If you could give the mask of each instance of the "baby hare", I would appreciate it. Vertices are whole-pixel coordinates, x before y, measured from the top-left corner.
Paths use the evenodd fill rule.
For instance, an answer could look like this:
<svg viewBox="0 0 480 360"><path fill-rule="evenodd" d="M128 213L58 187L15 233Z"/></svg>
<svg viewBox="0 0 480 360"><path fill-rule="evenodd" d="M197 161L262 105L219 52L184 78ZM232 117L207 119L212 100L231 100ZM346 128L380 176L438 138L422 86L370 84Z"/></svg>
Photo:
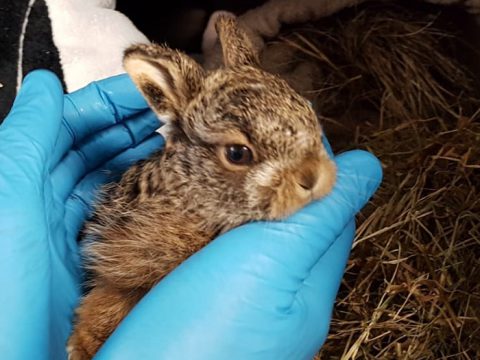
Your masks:
<svg viewBox="0 0 480 360"><path fill-rule="evenodd" d="M219 16L216 27L223 50L224 67L207 73L194 60L182 53L160 45L136 45L126 50L124 60L125 68L156 114L170 125L170 131L165 148L129 169L119 182L106 187L91 220L85 227L86 238L84 242L85 267L91 274L92 289L83 299L76 312L76 321L68 345L69 358L73 360L91 359L127 314L150 289L184 260L207 244L218 234L249 221L281 219L330 191L335 181L335 167L322 144L322 133L316 116L309 103L289 87L285 81L258 68L258 58L247 36L238 28L235 19Z"/></svg>

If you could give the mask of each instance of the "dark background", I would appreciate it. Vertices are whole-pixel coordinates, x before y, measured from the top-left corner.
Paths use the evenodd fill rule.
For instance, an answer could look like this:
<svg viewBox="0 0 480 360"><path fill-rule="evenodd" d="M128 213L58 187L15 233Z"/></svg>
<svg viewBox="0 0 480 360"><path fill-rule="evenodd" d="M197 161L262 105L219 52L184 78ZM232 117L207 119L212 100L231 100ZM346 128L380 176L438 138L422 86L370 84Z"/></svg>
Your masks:
<svg viewBox="0 0 480 360"><path fill-rule="evenodd" d="M239 15L266 2L266 0L177 0L173 2L157 2L149 0L117 0L117 9L129 17L137 27L152 41L159 43L167 43L172 47L180 49L190 53L200 53L202 34L210 16L215 10L227 10ZM443 25L460 39L459 48L451 54L468 67L480 80L480 63L479 59L480 39L480 29L472 16L466 13L462 3L451 6L429 4L424 0L414 0L412 1L396 1L402 6L413 11L419 11L428 14L441 14L439 23ZM358 7L371 6L376 1L369 1ZM348 9L340 13L348 12ZM376 2L381 4L381 0Z"/></svg>
<svg viewBox="0 0 480 360"><path fill-rule="evenodd" d="M262 4L266 0L177 0L173 2L160 2L148 0L117 0L117 9L131 19L135 25L152 41L159 43L167 43L172 47L191 53L200 53L202 35L211 13L217 10L226 10L239 14ZM18 39L28 0L0 0L0 124L12 105L16 90L18 51ZM46 68L54 71L62 79L62 71L59 64L58 54L52 40L50 22L44 0L37 0L32 10L26 33L24 47L23 72L26 73L36 68ZM418 0L409 2L400 2L405 6L441 11L445 16L450 24L449 28L458 34L463 41L464 49L453 54L469 67L480 79L480 64L478 52L480 48L480 31L472 19L465 14L464 10L457 7L434 6L425 4L424 0ZM473 57L470 53L472 49L476 49Z"/></svg>
<svg viewBox="0 0 480 360"><path fill-rule="evenodd" d="M173 2L159 2L148 0L117 0L117 9L129 17L133 22L149 39L159 43L168 42L170 46L181 49L193 53L200 52L201 37L205 26L211 13L217 10L226 10L240 14L267 1L257 0L201 0L197 1L187 0L177 0Z"/></svg>

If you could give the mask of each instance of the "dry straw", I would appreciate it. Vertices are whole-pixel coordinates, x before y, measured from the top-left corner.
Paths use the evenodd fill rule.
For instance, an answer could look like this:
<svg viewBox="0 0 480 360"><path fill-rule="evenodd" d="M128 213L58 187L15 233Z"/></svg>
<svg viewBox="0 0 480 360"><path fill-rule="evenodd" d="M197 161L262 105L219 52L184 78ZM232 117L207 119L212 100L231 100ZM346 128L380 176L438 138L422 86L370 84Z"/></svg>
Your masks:
<svg viewBox="0 0 480 360"><path fill-rule="evenodd" d="M372 152L382 160L385 176L381 188L358 219L358 229L352 253L338 298L329 337L320 354L320 359L480 359L480 101L470 74L449 54L461 51L465 55L468 49L437 17L427 13L395 6L373 5L350 11L313 25L286 30L280 38L270 44L264 55L265 66L283 75L315 103L331 141L340 150L360 147Z"/></svg>

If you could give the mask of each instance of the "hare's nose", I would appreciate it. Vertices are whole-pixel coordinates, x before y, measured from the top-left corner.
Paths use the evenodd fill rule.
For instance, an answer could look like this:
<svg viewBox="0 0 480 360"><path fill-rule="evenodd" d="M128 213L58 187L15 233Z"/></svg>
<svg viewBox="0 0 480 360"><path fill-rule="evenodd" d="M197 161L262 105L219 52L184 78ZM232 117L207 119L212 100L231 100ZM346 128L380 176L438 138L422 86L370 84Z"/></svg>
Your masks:
<svg viewBox="0 0 480 360"><path fill-rule="evenodd" d="M306 168L308 169L304 169L298 173L297 178L296 180L299 186L306 191L310 191L314 188L317 183L319 176L317 169L312 169Z"/></svg>

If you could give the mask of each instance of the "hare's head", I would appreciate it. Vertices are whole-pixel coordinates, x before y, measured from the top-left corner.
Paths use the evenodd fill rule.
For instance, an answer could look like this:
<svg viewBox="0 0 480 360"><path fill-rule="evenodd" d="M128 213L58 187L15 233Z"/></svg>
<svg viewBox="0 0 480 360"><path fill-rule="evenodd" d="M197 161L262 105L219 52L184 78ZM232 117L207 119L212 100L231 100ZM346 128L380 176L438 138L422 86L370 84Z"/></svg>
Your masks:
<svg viewBox="0 0 480 360"><path fill-rule="evenodd" d="M316 115L308 102L289 87L285 81L258 68L258 55L253 50L250 41L232 18L220 17L216 25L223 51L224 67L208 74L192 59L183 53L158 45L138 45L130 48L125 52L124 66L155 112L171 126L164 156L170 177L176 177L177 185L186 184L188 201L198 207L208 207L212 217L219 217L231 224L257 219L279 219L293 212L312 200L320 198L331 190L335 177L335 168L322 143L322 134Z"/></svg>

